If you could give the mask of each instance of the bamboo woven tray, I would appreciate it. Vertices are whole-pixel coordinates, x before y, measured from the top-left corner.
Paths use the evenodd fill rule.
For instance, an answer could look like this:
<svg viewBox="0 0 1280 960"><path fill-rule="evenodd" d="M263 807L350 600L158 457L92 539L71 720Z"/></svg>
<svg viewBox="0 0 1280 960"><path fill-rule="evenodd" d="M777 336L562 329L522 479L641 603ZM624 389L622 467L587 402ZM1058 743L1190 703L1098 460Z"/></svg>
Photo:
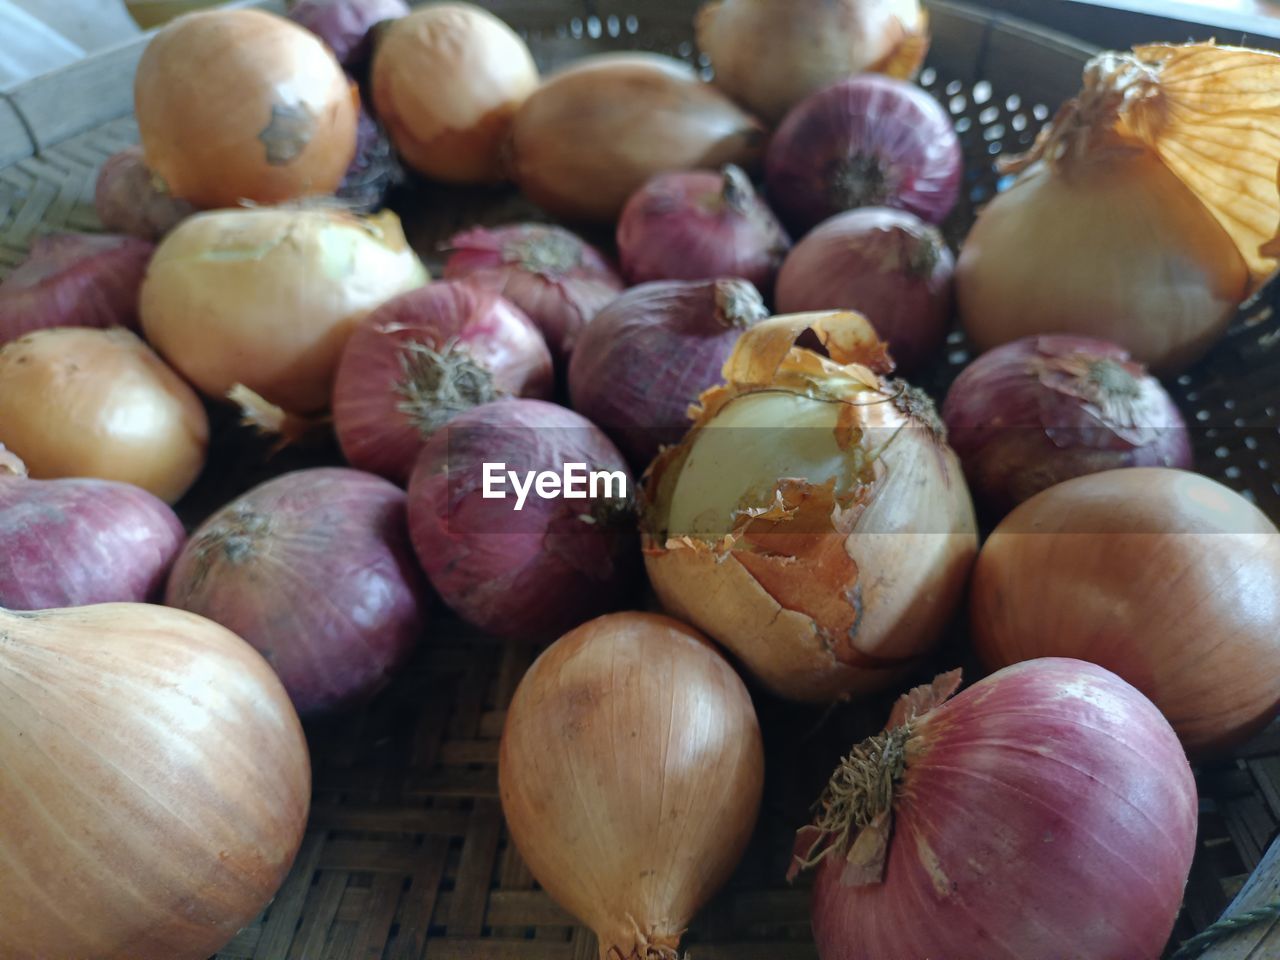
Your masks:
<svg viewBox="0 0 1280 960"><path fill-rule="evenodd" d="M595 941L539 891L505 836L496 788L496 755L506 703L536 651L488 641L441 617L411 668L390 690L365 710L309 727L316 782L310 828L297 863L271 907L218 955L220 960L597 960ZM58 229L98 229L91 203L95 170L109 154L137 139L131 111L131 80L142 43L134 43L0 94L0 275L23 257L33 234ZM792 837L841 751L883 723L887 699L825 713L776 701L756 691L769 761L765 805L753 847L727 889L701 914L685 940L695 960L812 960L806 890L782 882ZM958 5L931 3L934 45L921 81L954 115L968 159L965 196L947 228L955 243L997 185L990 161L997 153L1024 148L1060 102L1076 92L1089 47L1025 24ZM1273 290L1243 311L1225 339L1202 365L1169 385L1196 434L1197 468L1253 497L1275 519L1280 519L1280 325ZM1239 752L1197 772L1202 796L1198 850L1174 944L1213 923L1228 905L1234 914L1280 896L1280 842L1268 853L1280 821L1280 723ZM493 0L484 4L525 33L542 68L598 49L656 49L699 62L691 38L692 0ZM195 520L266 477L302 465L337 460L334 449L267 456L267 446L237 429L226 411L215 410L215 463L181 506L185 519ZM532 215L509 191L449 191L417 183L393 199L418 249L430 260L439 242L463 225ZM1214 960L1274 960L1280 956L1280 925L1273 920L1203 954ZM958 333L950 340L947 360L924 384L939 396L968 355ZM937 659L945 667L964 662L962 637L954 637Z"/></svg>

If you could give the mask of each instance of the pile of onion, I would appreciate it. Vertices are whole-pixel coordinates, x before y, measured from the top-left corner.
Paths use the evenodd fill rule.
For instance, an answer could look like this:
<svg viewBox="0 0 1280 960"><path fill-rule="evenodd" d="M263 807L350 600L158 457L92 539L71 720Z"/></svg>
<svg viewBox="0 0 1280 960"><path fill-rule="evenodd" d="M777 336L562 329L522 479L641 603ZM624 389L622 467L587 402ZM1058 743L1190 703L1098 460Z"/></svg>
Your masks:
<svg viewBox="0 0 1280 960"><path fill-rule="evenodd" d="M573 407L610 434L639 473L657 454L661 445L677 443L690 426L689 408L703 391L720 382L721 370L741 332L769 315L758 292L748 281L733 279L688 282L674 281L645 284L628 291L603 310L583 332L569 367L569 386Z"/></svg>
<svg viewBox="0 0 1280 960"><path fill-rule="evenodd" d="M1192 771L1170 726L1146 697L1112 673L1074 659L1041 659L999 671L949 700L959 683L958 671L901 697L884 732L854 747L831 778L814 825L799 831L793 873L804 866L818 866L812 904L813 935L822 960L862 960L866 958L981 957L985 960L1024 960L1065 955L1094 958L1156 958L1163 951L1177 917L1195 848L1198 802Z"/></svg>
<svg viewBox="0 0 1280 960"><path fill-rule="evenodd" d="M550 639L594 616L621 607L633 593L640 569L632 503L632 480L621 454L597 427L569 409L539 400L511 399L483 405L455 416L426 443L409 485L409 523L413 545L431 584L444 602L468 622L498 637L530 640ZM577 480L568 475L569 465L578 465ZM588 472L610 474L607 478L588 477Z"/></svg>
<svg viewBox="0 0 1280 960"><path fill-rule="evenodd" d="M377 24L407 16L411 10L405 0L296 0L289 8L288 15L290 19L314 33L326 43L343 66L350 68L358 64L368 56L371 32Z"/></svg>
<svg viewBox="0 0 1280 960"><path fill-rule="evenodd" d="M307 30L279 16L251 8L194 12L171 21L150 40L139 62L134 82L135 112L147 166L163 180L170 194L202 208L233 206L243 200L272 204L302 196L333 193L355 154L358 92L325 44Z"/></svg>
<svg viewBox="0 0 1280 960"><path fill-rule="evenodd" d="M120 603L26 613L0 612L0 763L6 773L0 780L0 859L0 955L9 958L95 958L99 960L207 960L257 917L283 882L302 841L310 798L310 764L302 728L277 678L258 654L227 630L200 617L158 606Z"/></svg>
<svg viewBox="0 0 1280 960"><path fill-rule="evenodd" d="M648 472L643 528L646 568L663 607L726 645L768 688L787 698L819 702L886 687L903 676L937 641L961 598L977 545L973 509L962 473L931 402L920 390L882 376L892 366L868 322L856 312L776 316L744 331L724 367L725 384L703 394L694 425L679 445L663 451ZM802 336L818 341L826 355L796 344Z"/></svg>
<svg viewBox="0 0 1280 960"><path fill-rule="evenodd" d="M935 355L942 344L951 318L953 258L938 229L908 212L879 206L845 212L829 219L805 236L788 256L777 279L776 307L782 313L838 309L856 310L866 316L880 337L887 341L892 356L903 372L919 369Z"/></svg>
<svg viewBox="0 0 1280 960"><path fill-rule="evenodd" d="M1148 695L1162 710L1193 757L1206 757L1242 741L1261 729L1280 711L1280 639L1274 626L1280 621L1280 532L1260 510L1234 491L1197 474L1159 468L1134 468L1087 475L1053 486L1017 507L991 534L976 565L971 598L972 635L979 655L993 667L1042 656L1070 656L1094 662L1120 675Z"/></svg>
<svg viewBox="0 0 1280 960"><path fill-rule="evenodd" d="M92 477L135 484L171 504L189 488L205 464L209 427L206 413L196 394L133 333L119 328L104 330L62 326L29 334L0 348L0 440L24 461L33 478Z"/></svg>
<svg viewBox="0 0 1280 960"><path fill-rule="evenodd" d="M172 195L162 180L147 167L141 147L135 145L123 149L104 162L95 184L94 208L105 230L131 235L148 240L157 240L197 209L193 205Z"/></svg>
<svg viewBox="0 0 1280 960"><path fill-rule="evenodd" d="M608 260L600 251L565 229L551 225L528 223L489 229L477 227L457 235L448 242L449 255L444 268L445 279L465 279L492 288L523 310L541 331L556 359L566 363L578 335L603 307L617 297L625 286Z"/></svg>
<svg viewBox="0 0 1280 960"><path fill-rule="evenodd" d="M554 384L552 357L544 340L525 314L495 291L464 281L449 281L427 285L389 301L359 324L342 354L333 391L334 426L345 457L352 465L406 484L420 450L430 436L460 412L504 396L550 397Z"/></svg>
<svg viewBox="0 0 1280 960"><path fill-rule="evenodd" d="M1191 468L1192 450L1187 428L1173 400L1161 385L1120 347L1104 341L1064 334L1024 338L991 350L969 365L952 384L942 409L951 444L960 457L975 498L998 517L1040 491L1069 478L1122 467L1149 466Z"/></svg>
<svg viewBox="0 0 1280 960"><path fill-rule="evenodd" d="M665 279L692 280L739 277L768 292L791 242L785 231L755 191L747 175L732 163L720 171L678 171L657 175L628 200L617 226L617 243L623 271L632 284Z"/></svg>
<svg viewBox="0 0 1280 960"><path fill-rule="evenodd" d="M682 623L649 613L621 613L595 619L561 638L540 656L520 683L507 713L499 758L499 787L506 823L522 858L546 893L596 933L602 959L675 960L680 938L691 917L726 881L745 850L761 803L764 757L756 715L743 682L706 639Z"/></svg>
<svg viewBox="0 0 1280 960"><path fill-rule="evenodd" d="M407 535L405 493L384 479L346 468L317 468L288 473L258 486L213 515L196 530L175 563L166 592L166 603L210 618L236 632L263 654L281 679L299 713L311 714L363 701L382 689L411 653L426 626L424 590Z"/></svg>

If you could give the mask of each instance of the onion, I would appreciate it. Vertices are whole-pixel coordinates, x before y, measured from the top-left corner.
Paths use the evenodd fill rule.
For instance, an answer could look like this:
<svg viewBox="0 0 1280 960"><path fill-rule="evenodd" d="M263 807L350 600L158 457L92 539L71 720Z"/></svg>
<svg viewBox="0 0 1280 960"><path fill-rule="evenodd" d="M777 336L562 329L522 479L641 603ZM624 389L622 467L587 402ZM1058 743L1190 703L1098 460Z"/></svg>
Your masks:
<svg viewBox="0 0 1280 960"><path fill-rule="evenodd" d="M374 106L406 165L427 176L456 183L485 183L504 179L500 150L519 107L538 85L539 75L528 46L505 23L487 11L467 3L434 3L390 24L379 39L372 66L371 82Z"/></svg>
<svg viewBox="0 0 1280 960"><path fill-rule="evenodd" d="M867 321L856 312L777 316L743 332L724 367L725 385L703 393L694 426L679 445L662 452L647 474L643 523L645 558L650 580L664 608L729 647L770 690L789 699L821 702L883 688L899 679L933 646L958 605L977 546L973 510L961 471L930 400L919 390L881 376L889 367L884 348ZM816 337L830 357L795 345L800 336Z"/></svg>
<svg viewBox="0 0 1280 960"><path fill-rule="evenodd" d="M415 468L409 488L409 521L413 545L433 587L450 607L465 620L498 637L545 640L624 603L639 569L631 504L632 482L620 453L593 424L568 409L541 401L520 399L487 404L455 416L428 441ZM534 486L521 503L507 472L514 472L522 484L531 473L552 472L562 478L569 463L581 467L580 498L564 496L568 491ZM489 497L488 463L503 481L494 491L506 497ZM587 483L586 471L612 472L611 480Z"/></svg>
<svg viewBox="0 0 1280 960"><path fill-rule="evenodd" d="M33 332L0 348L0 440L25 462L33 478L92 477L135 484L171 504L191 486L204 465L209 429L205 410L192 390L135 335L123 329L99 330L68 327Z"/></svg>
<svg viewBox="0 0 1280 960"><path fill-rule="evenodd" d="M75 326L88 327L137 326L139 288L154 249L150 243L135 237L66 233L36 236L26 259L0 283L0 345L33 331L53 327Z"/></svg>
<svg viewBox="0 0 1280 960"><path fill-rule="evenodd" d="M515 181L529 198L554 215L579 220L610 222L617 218L628 198L655 174L669 170L752 163L763 145L764 128L715 89L699 80L691 67L672 58L655 54L628 53L587 56L549 77L518 111L511 131L512 167Z"/></svg>
<svg viewBox="0 0 1280 960"><path fill-rule="evenodd" d="M201 618L149 604L110 604L30 613L0 612L0 759L6 773L0 780L0 955L13 960L92 957L96 960L206 960L256 917L283 881L303 839L310 794L310 766L304 733L276 677L258 655L231 633Z"/></svg>
<svg viewBox="0 0 1280 960"><path fill-rule="evenodd" d="M847 211L821 224L798 243L779 273L776 296L778 312L786 313L849 308L864 314L887 343L894 359L903 371L920 369L939 351L951 318L953 258L938 230L909 212L878 207Z"/></svg>
<svg viewBox="0 0 1280 960"><path fill-rule="evenodd" d="M974 495L998 517L1045 488L1072 477L1123 467L1156 466L1191 468L1193 456L1186 426L1177 408L1163 387L1121 348L1108 342L1079 337L1051 335L1025 338L991 350L969 365L952 384L942 410L953 448L960 457Z"/></svg>
<svg viewBox="0 0 1280 960"><path fill-rule="evenodd" d="M721 370L741 332L769 314L757 291L745 280L726 279L711 281L660 281L633 288L604 309L582 334L569 367L569 387L574 407L609 433L638 472L643 470L665 444L676 444L690 427L689 408L703 391L719 383Z"/></svg>
<svg viewBox="0 0 1280 960"><path fill-rule="evenodd" d="M352 465L405 484L425 440L458 413L502 396L550 397L553 386L552 358L545 343L530 320L515 306L495 292L462 280L431 284L389 301L357 327L341 358L333 392L334 426L344 454Z"/></svg>
<svg viewBox="0 0 1280 960"><path fill-rule="evenodd" d="M631 284L664 279L692 280L740 277L769 292L791 241L769 208L760 200L745 173L731 163L719 174L708 171L679 171L657 175L628 200L617 228L617 241L623 270Z"/></svg>
<svg viewBox="0 0 1280 960"><path fill-rule="evenodd" d="M361 108L357 128L357 149L353 160L336 192L336 196L351 210L366 213L379 210L389 190L403 180L403 172L398 163L387 135L369 113Z"/></svg>
<svg viewBox="0 0 1280 960"><path fill-rule="evenodd" d="M605 255L567 230L555 226L531 223L512 225L495 229L475 228L457 235L447 244L450 254L443 271L446 279L468 279L494 288L527 314L543 334L557 359L565 363L580 332L595 316L602 307L616 298L625 286Z"/></svg>
<svg viewBox="0 0 1280 960"><path fill-rule="evenodd" d="M195 212L194 205L171 195L164 183L147 167L141 146L130 146L113 155L104 162L95 184L94 203L96 214L106 230L130 235L149 240L157 240L183 219Z"/></svg>
<svg viewBox="0 0 1280 960"><path fill-rule="evenodd" d="M812 926L818 953L825 960L938 957L1019 960L1065 956L1153 960L1161 954L1178 914L1195 847L1198 800L1192 772L1168 723L1140 692L1106 670L1070 659L1040 659L998 672L936 707L959 683L958 671L902 697L885 732L856 746L838 768L821 803L816 825L799 833L796 866L821 860L812 897Z"/></svg>
<svg viewBox="0 0 1280 960"><path fill-rule="evenodd" d="M14 611L77 606L114 601L145 601L158 596L170 567L185 539L184 529L171 509L156 497L130 484L90 479L32 480L8 473L0 463L0 560L0 606Z"/></svg>
<svg viewBox="0 0 1280 960"><path fill-rule="evenodd" d="M780 120L791 107L809 95L849 75L872 69L905 79L915 74L928 48L927 17L918 0L797 0L784 4L763 0L721 0L704 5L696 19L698 46L708 56L715 71L715 83L741 104L772 124Z"/></svg>
<svg viewBox="0 0 1280 960"><path fill-rule="evenodd" d="M239 382L269 401L295 414L315 413L328 407L335 370L344 344L359 320L388 299L427 282L427 272L407 243L398 219L389 210L369 219L326 209L253 209L212 212L189 218L170 234L157 249L142 289L141 316L147 339L187 378L211 397L222 398Z"/></svg>
<svg viewBox="0 0 1280 960"><path fill-rule="evenodd" d="M963 165L960 144L946 112L932 96L912 84L878 75L849 78L808 97L789 112L771 141L766 160L766 182L770 203L797 236L838 212L862 206L885 206L906 210L931 223L940 223L949 213L957 200Z"/></svg>
<svg viewBox="0 0 1280 960"><path fill-rule="evenodd" d="M764 755L755 711L742 681L704 638L683 624L654 614L622 613L595 619L561 638L540 656L521 681L507 714L499 758L499 790L510 834L529 870L551 897L595 931L602 959L672 960L688 920L728 878L745 849L760 807Z"/></svg>
<svg viewBox="0 0 1280 960"><path fill-rule="evenodd" d="M354 154L359 94L326 46L311 33L281 17L251 8L195 12L180 17L161 28L148 44L138 65L134 87L136 117L147 166L162 178L171 194L203 208L234 206L242 200L275 203L306 195L330 193L337 187Z"/></svg>
<svg viewBox="0 0 1280 960"><path fill-rule="evenodd" d="M261 652L276 671L300 714L312 714L365 700L383 688L412 651L424 629L426 617L421 580L407 536L405 494L385 480L345 468L316 468L289 473L263 483L214 514L196 530L175 564L166 591L166 604L201 614L233 630Z"/></svg>
<svg viewBox="0 0 1280 960"><path fill-rule="evenodd" d="M372 29L381 22L400 18L409 14L409 7L405 0L298 0L289 7L288 17L318 36L327 44L342 65L350 66L364 60L369 52L369 36Z"/></svg>
<svg viewBox="0 0 1280 960"><path fill-rule="evenodd" d="M1163 468L1134 468L1087 475L1053 486L1019 506L998 526L985 545L975 570L971 604L974 643L986 664L997 666L1041 656L1071 656L1100 664L1134 684L1161 708L1193 757L1208 757L1259 732L1280 710L1280 640L1274 626L1280 619L1280 534L1264 514L1238 494L1204 477Z"/></svg>

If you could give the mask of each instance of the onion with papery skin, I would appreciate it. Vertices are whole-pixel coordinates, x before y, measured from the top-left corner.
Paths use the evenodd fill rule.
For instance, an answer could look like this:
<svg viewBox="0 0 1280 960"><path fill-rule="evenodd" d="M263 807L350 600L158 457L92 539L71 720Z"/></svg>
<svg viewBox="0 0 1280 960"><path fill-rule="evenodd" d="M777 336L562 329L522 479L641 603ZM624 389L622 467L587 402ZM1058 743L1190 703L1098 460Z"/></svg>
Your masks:
<svg viewBox="0 0 1280 960"><path fill-rule="evenodd" d="M379 38L371 72L372 99L379 116L406 165L428 177L455 183L490 183L505 178L500 153L516 112L538 86L539 74L527 45L510 27L489 12L469 3L432 3L389 25Z"/></svg>
<svg viewBox="0 0 1280 960"><path fill-rule="evenodd" d="M213 515L195 531L173 567L164 602L203 615L231 629L262 653L281 679L299 713L306 715L362 702L381 690L414 649L427 624L424 588L407 535L405 493L383 479L347 468L316 468L284 474L254 488Z"/></svg>
<svg viewBox="0 0 1280 960"><path fill-rule="evenodd" d="M561 638L539 657L519 685L507 713L499 758L499 789L507 826L524 862L547 894L597 933L601 960L673 960L688 920L728 878L746 848L761 802L764 760L759 727L749 695L737 674L703 637L685 625L652 613L622 613L595 619Z"/></svg>
<svg viewBox="0 0 1280 960"><path fill-rule="evenodd" d="M671 281L646 284L631 289L605 308L583 332L569 367L569 386L573 407L609 433L637 471L643 471L664 444L676 444L690 427L689 408L703 391L720 382L721 370L742 331L769 315L759 293L744 279L724 279L712 281Z"/></svg>
<svg viewBox="0 0 1280 960"><path fill-rule="evenodd" d="M377 24L407 16L411 10L404 0L298 0L289 7L288 18L311 31L326 43L341 64L348 67L364 60L369 55L369 39L371 31Z"/></svg>
<svg viewBox="0 0 1280 960"><path fill-rule="evenodd" d="M932 96L913 84L875 74L848 78L805 99L792 110L774 134L766 158L766 185L770 204L797 237L835 214L857 207L884 206L906 210L931 223L941 223L950 212L958 196L963 166L961 146L946 112Z"/></svg>
<svg viewBox="0 0 1280 960"><path fill-rule="evenodd" d="M662 452L647 474L642 528L648 576L663 606L729 648L770 690L789 699L823 702L885 687L901 678L936 643L959 602L977 546L973 509L961 470L930 400L920 390L882 376L892 366L868 322L856 312L784 315L755 325L742 334L724 367L725 384L703 393L694 426L679 444ZM801 337L816 337L828 356L795 344Z"/></svg>
<svg viewBox="0 0 1280 960"><path fill-rule="evenodd" d="M144 604L110 604L26 613L0 612L0 761L5 771L0 788L0 954L9 960L93 957L97 960L203 960L217 952L258 915L282 884L302 841L310 798L310 764L304 733L278 680L258 654L223 627L186 613Z"/></svg>
<svg viewBox="0 0 1280 960"><path fill-rule="evenodd" d="M782 266L775 296L779 313L840 309L855 310L865 315L889 346L890 353L903 371L919 369L935 355L943 343L951 317L954 260L938 229L906 211L877 207L848 211L822 223L797 244Z"/></svg>
<svg viewBox="0 0 1280 960"><path fill-rule="evenodd" d="M140 286L154 249L152 244L137 237L72 233L42 235L33 240L28 257L0 282L0 345L39 329L71 326L104 328L116 326L136 327Z"/></svg>
<svg viewBox="0 0 1280 960"><path fill-rule="evenodd" d="M335 194L347 208L357 212L369 213L380 209L389 190L403 180L404 173L397 160L391 144L385 132L372 116L362 108L359 115L357 130L357 147L355 156Z"/></svg>
<svg viewBox="0 0 1280 960"><path fill-rule="evenodd" d="M95 212L106 230L130 235L149 240L158 240L179 222L197 211L193 205L172 195L161 181L146 165L141 146L130 146L113 155L104 162L96 181L94 197Z"/></svg>
<svg viewBox="0 0 1280 960"><path fill-rule="evenodd" d="M237 382L295 415L314 413L328 408L335 369L348 336L363 317L392 297L427 283L428 273L406 241L398 219L389 211L364 219L332 209L279 209L218 210L184 220L159 246L149 268L141 296L142 327L149 341L185 376L209 396L222 399Z"/></svg>
<svg viewBox="0 0 1280 960"><path fill-rule="evenodd" d="M192 390L135 335L118 327L107 331L65 326L31 333L0 348L0 440L24 461L32 478L92 477L135 484L171 504L182 497L204 466L210 428L205 410Z"/></svg>
<svg viewBox="0 0 1280 960"><path fill-rule="evenodd" d="M764 130L760 124L712 86L700 81L691 67L673 58L655 54L625 53L585 56L548 78L520 109L513 124L510 147L512 176L526 195L556 217L609 223L617 218L628 198L655 174L670 170L721 166L730 162L749 167L763 148Z"/></svg>
<svg viewBox="0 0 1280 960"><path fill-rule="evenodd" d="M928 50L927 17L918 0L803 0L779 3L774 0L721 0L704 5L695 20L699 48L711 59L716 85L766 121L777 123L791 107L811 94L849 75L871 70L907 80L915 74Z"/></svg>
<svg viewBox="0 0 1280 960"><path fill-rule="evenodd" d="M486 404L455 416L428 441L414 469L409 489L409 522L414 549L439 597L465 620L491 634L507 638L542 640L554 637L590 618L624 605L640 572L632 502L632 482L621 454L597 427L569 409L538 400L515 399ZM515 471L523 484L528 473L552 472L563 478L568 464L579 464L580 499L566 496L567 490L529 487L522 503L506 472ZM487 464L495 464L503 497L488 497ZM588 479L588 472L610 472L608 480Z"/></svg>
<svg viewBox="0 0 1280 960"><path fill-rule="evenodd" d="M186 537L183 527L171 509L152 494L129 484L91 479L30 480L4 467L4 451L0 449L0 560L0 607L18 611L119 601L142 602L155 598L162 590L166 576Z"/></svg>
<svg viewBox="0 0 1280 960"><path fill-rule="evenodd" d="M1041 656L1072 656L1100 664L1134 684L1160 707L1193 757L1210 757L1260 731L1280 711L1280 635L1280 532L1262 512L1234 491L1197 474L1159 468L1134 468L1093 474L1059 483L1027 501L1006 517L986 542L975 569L971 601L972 632L979 655L992 667Z"/></svg>
<svg viewBox="0 0 1280 960"><path fill-rule="evenodd" d="M448 281L429 285L389 301L358 326L347 345L338 368L333 395L334 426L345 457L352 465L406 484L420 450L430 436L460 412L504 396L550 397L554 384L551 354L535 326L517 307L492 290L464 281Z"/></svg>
<svg viewBox="0 0 1280 960"><path fill-rule="evenodd" d="M135 112L147 166L162 179L171 194L203 208L234 206L244 200L273 204L303 196L333 193L354 156L359 93L323 42L303 28L279 16L251 8L191 12L168 23L150 40L139 61L134 83Z"/></svg>
<svg viewBox="0 0 1280 960"><path fill-rule="evenodd" d="M732 164L718 174L710 171L678 171L657 175L628 200L617 227L617 241L622 269L631 284L667 279L694 280L739 277L768 293L791 241L774 215L758 196L745 173Z"/></svg>
<svg viewBox="0 0 1280 960"><path fill-rule="evenodd" d="M494 229L474 228L457 235L448 242L449 256L444 268L445 279L464 279L493 288L525 312L540 329L555 357L562 363L566 363L581 330L624 289L624 283L606 257L600 251L568 231L552 225L530 223L505 226Z"/></svg>
<svg viewBox="0 0 1280 960"><path fill-rule="evenodd" d="M949 390L942 411L952 447L959 455L975 498L998 517L1041 490L1072 477L1123 467L1148 466L1191 468L1193 460L1188 430L1172 398L1125 350L1108 342L1079 337L1048 335L1015 341L993 349L965 368Z"/></svg>
<svg viewBox="0 0 1280 960"><path fill-rule="evenodd" d="M1180 906L1195 847L1198 806L1195 781L1175 735L1157 709L1127 682L1093 665L1070 659L1041 659L1002 670L947 701L960 680L958 670L900 698L885 732L858 745L841 763L821 801L815 825L799 831L794 869L820 861L813 893L812 926L819 955L825 960L944 957L950 960L1019 960L1066 956L1112 960L1157 960L1166 945Z"/></svg>

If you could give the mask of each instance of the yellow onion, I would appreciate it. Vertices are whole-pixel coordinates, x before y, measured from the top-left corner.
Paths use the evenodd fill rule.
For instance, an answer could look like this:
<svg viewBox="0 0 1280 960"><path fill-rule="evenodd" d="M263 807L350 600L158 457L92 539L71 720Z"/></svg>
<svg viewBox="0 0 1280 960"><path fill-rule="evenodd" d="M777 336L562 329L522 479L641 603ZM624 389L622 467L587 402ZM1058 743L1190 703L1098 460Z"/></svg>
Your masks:
<svg viewBox="0 0 1280 960"><path fill-rule="evenodd" d="M32 478L90 477L132 483L172 504L190 487L205 464L209 427L206 413L196 394L134 334L119 327L105 330L63 326L31 333L0 348L0 440L24 461Z"/></svg>
<svg viewBox="0 0 1280 960"><path fill-rule="evenodd" d="M358 321L391 297L423 285L429 276L408 244L398 219L389 210L368 219L330 209L265 208L209 212L186 219L161 242L152 260L141 292L140 313L145 336L170 363L207 395L222 398L238 383L293 414L309 414L328 408L333 376L344 344Z"/></svg>
<svg viewBox="0 0 1280 960"><path fill-rule="evenodd" d="M680 444L663 452L650 469L645 488L644 542L647 571L664 608L725 644L769 689L788 698L819 702L882 688L895 681L934 644L959 601L977 546L973 509L963 475L930 399L917 389L883 376L892 366L867 320L852 311L778 316L745 331L724 367L725 384L703 393L693 427ZM816 336L829 356L795 344L802 335Z"/></svg>
<svg viewBox="0 0 1280 960"><path fill-rule="evenodd" d="M777 123L793 105L815 92L852 74L873 70L906 80L917 71L928 49L927 16L918 0L792 0L783 4L772 0L717 0L701 8L695 21L699 46L712 62L717 86L766 121Z"/></svg>
<svg viewBox="0 0 1280 960"><path fill-rule="evenodd" d="M378 41L371 74L372 93L376 111L405 163L424 175L451 182L480 183L502 180L500 149L517 109L538 85L539 75L526 43L503 22L485 10L467 3L434 3L390 23Z"/></svg>
<svg viewBox="0 0 1280 960"><path fill-rule="evenodd" d="M1020 177L982 211L962 251L957 268L957 294L964 327L981 350L1036 333L1068 333L1112 340L1158 373L1173 373L1200 358L1224 331L1237 307L1276 266L1261 244L1272 236L1280 208L1274 159L1280 142L1280 55L1207 44L1139 46L1131 54L1103 53L1086 66L1082 93L1063 107L1029 153L1002 164Z"/></svg>

